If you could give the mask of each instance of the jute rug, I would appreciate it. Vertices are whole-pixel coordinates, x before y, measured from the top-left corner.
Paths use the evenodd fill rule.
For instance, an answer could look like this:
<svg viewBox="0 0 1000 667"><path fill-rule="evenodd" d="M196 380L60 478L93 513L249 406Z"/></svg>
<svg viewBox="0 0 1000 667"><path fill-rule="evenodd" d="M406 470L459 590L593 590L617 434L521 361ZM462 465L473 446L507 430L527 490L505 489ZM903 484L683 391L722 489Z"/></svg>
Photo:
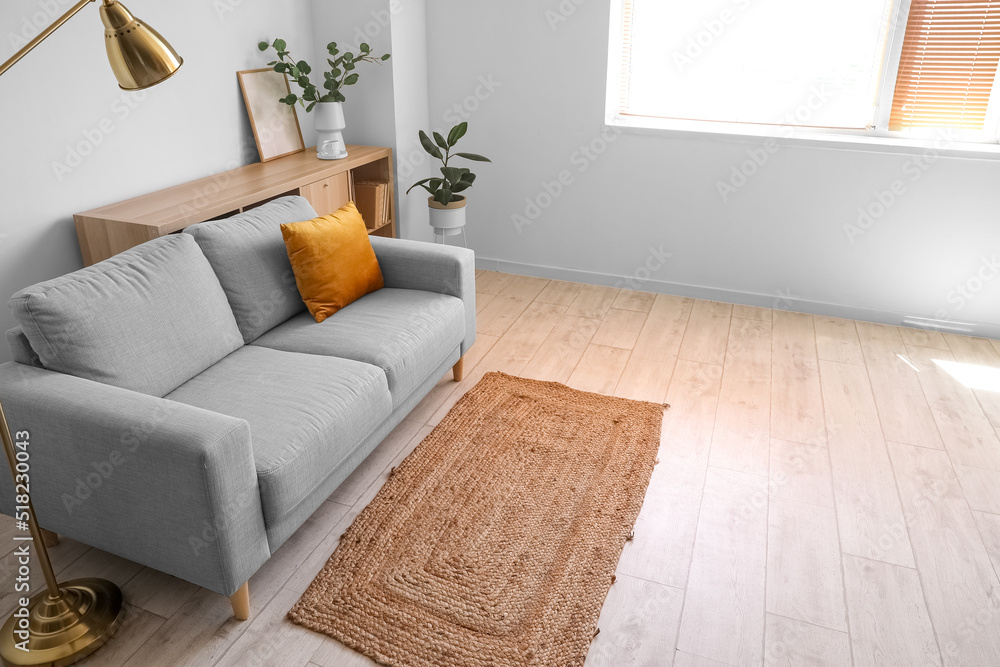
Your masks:
<svg viewBox="0 0 1000 667"><path fill-rule="evenodd" d="M583 664L623 547L630 535L655 463L664 406L577 391L560 384L489 373L457 403L438 427L407 457L343 536L329 561L288 615L292 621L328 635L383 664L398 667L562 666Z"/></svg>

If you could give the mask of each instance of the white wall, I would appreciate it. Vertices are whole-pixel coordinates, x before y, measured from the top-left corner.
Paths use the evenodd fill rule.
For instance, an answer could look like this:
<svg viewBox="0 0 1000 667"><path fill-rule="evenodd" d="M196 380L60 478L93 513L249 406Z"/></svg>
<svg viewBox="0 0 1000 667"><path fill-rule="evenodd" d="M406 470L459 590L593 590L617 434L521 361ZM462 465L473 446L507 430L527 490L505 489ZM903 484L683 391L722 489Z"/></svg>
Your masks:
<svg viewBox="0 0 1000 667"><path fill-rule="evenodd" d="M278 4L261 0L176 0L168 4L139 0L129 0L127 7L158 30L184 58L184 65L172 79L143 93L121 92L106 60L102 25L96 5L87 7L0 78L0 190L4 207L0 222L0 300L4 301L17 290L82 266L72 214L258 160L235 72L265 66L268 58L256 49L257 41L282 36L299 54L314 52L310 0L287 0ZM72 5L72 0L5 0L0 7L0 60L5 60L33 35L34 24L45 25ZM316 143L310 117L299 115L307 146ZM0 331L15 324L6 306L0 308ZM0 345L0 360L10 359L6 345Z"/></svg>
<svg viewBox="0 0 1000 667"><path fill-rule="evenodd" d="M355 52L360 43L367 42L377 55L390 51L392 58L381 65L361 64L356 71L361 75L358 83L345 89L345 140L350 144L387 146L393 148L396 165L396 185L398 232L401 237L430 240L432 236L428 222L426 199L414 194L406 196L405 191L413 181L421 179L428 168L426 162L408 157L418 146L417 131L428 126L428 82L425 13L425 0L312 0L315 19L314 36L317 47L325 53L325 45L333 40L342 46L347 43Z"/></svg>
<svg viewBox="0 0 1000 667"><path fill-rule="evenodd" d="M614 284L631 275L629 284L647 289L898 322L903 314L946 317L978 324L978 334L1000 334L1000 279L979 281L995 272L987 266L1000 251L1000 161L954 158L938 159L914 181L914 156L781 145L760 170L724 202L716 189L761 141L745 143L676 135L602 134L609 17L608 0L511 0L501 3L427 0L431 119L467 117L471 127L460 147L492 157L494 165L478 165L479 180L470 192L468 235L484 266ZM898 179L907 190L863 235L850 242L844 228ZM590 144L605 151L591 161L581 149ZM536 216L519 230L511 216ZM560 172L568 183L552 198L545 190L557 191ZM957 286L963 285L972 299L961 296ZM672 254L664 262L656 257L659 252Z"/></svg>

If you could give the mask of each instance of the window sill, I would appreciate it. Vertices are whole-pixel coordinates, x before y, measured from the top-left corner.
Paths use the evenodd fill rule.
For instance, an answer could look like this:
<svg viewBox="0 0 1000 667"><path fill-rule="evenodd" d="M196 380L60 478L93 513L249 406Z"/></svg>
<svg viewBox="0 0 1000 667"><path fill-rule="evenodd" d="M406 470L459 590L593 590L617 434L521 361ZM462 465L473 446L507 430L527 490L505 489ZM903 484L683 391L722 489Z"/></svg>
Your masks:
<svg viewBox="0 0 1000 667"><path fill-rule="evenodd" d="M809 147L823 149L910 155L932 153L940 156L993 160L1000 159L1000 144L955 140L943 132L937 139L889 137L858 133L848 130L841 131L771 125L736 124L705 121L691 121L645 117L623 117L619 116L605 121L606 128L618 128L622 133L667 136L682 138L699 138L723 142L760 144L762 140L773 139L780 145Z"/></svg>

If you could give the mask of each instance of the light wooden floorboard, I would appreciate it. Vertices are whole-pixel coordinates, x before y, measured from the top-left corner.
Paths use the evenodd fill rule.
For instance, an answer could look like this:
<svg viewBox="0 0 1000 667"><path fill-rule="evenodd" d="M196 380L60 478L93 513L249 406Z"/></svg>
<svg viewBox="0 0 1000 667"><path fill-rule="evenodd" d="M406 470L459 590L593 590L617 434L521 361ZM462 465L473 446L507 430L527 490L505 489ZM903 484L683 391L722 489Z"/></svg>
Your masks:
<svg viewBox="0 0 1000 667"><path fill-rule="evenodd" d="M496 298L495 294L476 292L476 309L477 315L491 302Z"/></svg>
<svg viewBox="0 0 1000 667"><path fill-rule="evenodd" d="M779 440L772 438L770 442L770 498L789 500L831 508L835 508L829 458L827 448Z"/></svg>
<svg viewBox="0 0 1000 667"><path fill-rule="evenodd" d="M944 334L945 339L956 361L982 367L986 369L1000 369L1000 355L989 340L951 334ZM1000 391L974 390L984 411L994 427L1000 427Z"/></svg>
<svg viewBox="0 0 1000 667"><path fill-rule="evenodd" d="M933 629L924 604L919 577L916 570L877 561L844 555L844 572L854 667L882 667L890 665L921 667L942 664Z"/></svg>
<svg viewBox="0 0 1000 667"><path fill-rule="evenodd" d="M830 317L814 316L817 350L819 359L859 365L865 365L865 361L854 321Z"/></svg>
<svg viewBox="0 0 1000 667"><path fill-rule="evenodd" d="M497 295L490 303L477 313L477 321L476 325L478 333L496 336L502 336L520 316L546 286L549 281L541 279L523 276L515 276Z"/></svg>
<svg viewBox="0 0 1000 667"><path fill-rule="evenodd" d="M733 305L718 302L695 300L692 306L683 341L678 354L680 358L704 363L723 364L726 358L726 350L729 337L729 328Z"/></svg>
<svg viewBox="0 0 1000 667"><path fill-rule="evenodd" d="M566 315L562 317L522 371L522 376L534 379L566 383L601 324L600 320L583 318Z"/></svg>
<svg viewBox="0 0 1000 667"><path fill-rule="evenodd" d="M634 346L639 335L645 323L647 316L645 312L615 308L611 308L606 315L592 342L595 344L616 347L631 350Z"/></svg>
<svg viewBox="0 0 1000 667"><path fill-rule="evenodd" d="M59 577L105 576L121 584L129 610L123 629L85 665L244 665L305 667L373 667L376 663L326 636L292 625L284 616L330 557L343 534L397 466L485 373L495 371L564 382L589 390L671 405L665 412L659 453L632 539L624 547L587 664L681 667L929 665L998 667L1000 592L1000 470L996 428L1000 426L1000 392L969 389L934 363L934 359L1000 369L1000 343L990 340L485 271L477 271L478 342L465 355L466 379L456 384L449 373L309 520L284 544L251 581L251 620L235 622L227 598L64 537L50 552ZM13 609L16 563L13 520L0 518L0 613ZM34 564L31 590L42 590L41 576Z"/></svg>
<svg viewBox="0 0 1000 667"><path fill-rule="evenodd" d="M820 365L828 433L830 457L842 552L911 567L914 563L903 515L875 404L864 367L824 361Z"/></svg>
<svg viewBox="0 0 1000 667"><path fill-rule="evenodd" d="M772 498L769 503L767 562L767 612L846 633L847 629L836 515L832 509L786 500Z"/></svg>
<svg viewBox="0 0 1000 667"><path fill-rule="evenodd" d="M325 641L323 635L289 622L285 617L289 609L298 600L299 595L293 591L281 590L266 607L249 621L249 627L216 664L220 667L244 667L251 665L303 664L307 662Z"/></svg>
<svg viewBox="0 0 1000 667"><path fill-rule="evenodd" d="M620 378L614 394L621 397L658 403L663 403L668 389L675 364L675 360L664 362L636 358L633 353L629 358Z"/></svg>
<svg viewBox="0 0 1000 667"><path fill-rule="evenodd" d="M637 311L647 313L649 312L658 295L653 293L622 289L611 306L614 308Z"/></svg>
<svg viewBox="0 0 1000 667"><path fill-rule="evenodd" d="M673 653L684 596L683 590L619 574L605 601L598 624L599 633L592 643L585 663L586 667L640 667L664 663L663 657Z"/></svg>
<svg viewBox="0 0 1000 667"><path fill-rule="evenodd" d="M534 300L544 303L569 307L578 296L582 288L582 284L552 280Z"/></svg>
<svg viewBox="0 0 1000 667"><path fill-rule="evenodd" d="M118 667L125 664L127 660L141 648L167 620L132 604L126 602L125 616L120 627L116 633L118 640L110 642L98 652L75 664L84 667Z"/></svg>
<svg viewBox="0 0 1000 667"><path fill-rule="evenodd" d="M961 484L967 501L972 509L996 514L1000 514L1000 492L998 492L998 473L994 470L962 465L952 461L952 465Z"/></svg>
<svg viewBox="0 0 1000 667"><path fill-rule="evenodd" d="M768 613L766 620L765 653L764 667L799 667L804 665L819 667L852 667L850 640L849 634Z"/></svg>
<svg viewBox="0 0 1000 667"><path fill-rule="evenodd" d="M994 648L996 664L1000 664L1000 585L976 523L955 474L948 466L948 453L890 442L889 450L905 511L910 536L929 613L938 631L951 637L962 638L968 633L968 641ZM981 621L970 628L969 618Z"/></svg>
<svg viewBox="0 0 1000 667"><path fill-rule="evenodd" d="M772 327L771 374L771 416L770 433L773 438L813 445L826 445L825 422L819 376L815 331L812 316L784 311L774 311Z"/></svg>
<svg viewBox="0 0 1000 667"><path fill-rule="evenodd" d="M574 371L566 382L568 386L579 390L611 395L614 391L628 361L629 351L621 348L590 344L584 352Z"/></svg>
<svg viewBox="0 0 1000 667"><path fill-rule="evenodd" d="M710 459L711 465L767 477L769 465L769 437L771 401L771 324L759 321L732 318L731 327Z"/></svg>
<svg viewBox="0 0 1000 667"><path fill-rule="evenodd" d="M710 467L707 474L696 542L689 577L677 646L678 650L735 665L762 664L764 634L767 513L767 479L750 474Z"/></svg>
<svg viewBox="0 0 1000 667"><path fill-rule="evenodd" d="M498 294L517 277L513 274L489 271L483 271L477 274L476 281L476 291L495 295Z"/></svg>
<svg viewBox="0 0 1000 667"><path fill-rule="evenodd" d="M934 361L954 361L950 352L925 348L907 347L907 355L921 370L917 375L943 443L953 463L963 465L1000 471L1000 438L982 409L978 399L972 390L961 385Z"/></svg>
<svg viewBox="0 0 1000 667"><path fill-rule="evenodd" d="M902 326L897 328L904 343L909 346L913 346L935 348L947 350L950 349L943 335L939 332Z"/></svg>
<svg viewBox="0 0 1000 667"><path fill-rule="evenodd" d="M732 311L732 317L746 319L755 320L763 322L772 322L772 313L775 312L770 309L745 305L735 304Z"/></svg>
<svg viewBox="0 0 1000 667"><path fill-rule="evenodd" d="M689 299L658 294L651 307L644 325L632 349L632 357L662 362L672 361L677 358L694 301Z"/></svg>
<svg viewBox="0 0 1000 667"><path fill-rule="evenodd" d="M982 540L993 565L995 573L1000 577L1000 515L976 511L972 512L978 526Z"/></svg>
<svg viewBox="0 0 1000 667"><path fill-rule="evenodd" d="M619 562L619 571L638 577L680 588L685 587L698 525L714 419L718 403L722 368L679 359L666 397L672 407L664 415L658 464L654 468L643 505L635 525L633 541L626 543Z"/></svg>
<svg viewBox="0 0 1000 667"><path fill-rule="evenodd" d="M595 319L603 319L614 302L620 290L616 288L592 285L582 285L576 297L570 306L567 314L572 316Z"/></svg>
<svg viewBox="0 0 1000 667"><path fill-rule="evenodd" d="M143 568L136 576L125 585L123 592L126 598L134 605L164 618L168 618L174 615L200 588L193 584L150 568Z"/></svg>
<svg viewBox="0 0 1000 667"><path fill-rule="evenodd" d="M917 372L904 358L907 351L897 328L885 325L857 322L857 327L884 436L888 440L929 447L943 448L943 444L923 393Z"/></svg>
<svg viewBox="0 0 1000 667"><path fill-rule="evenodd" d="M673 667L735 667L722 662L680 651L676 651L673 660Z"/></svg>

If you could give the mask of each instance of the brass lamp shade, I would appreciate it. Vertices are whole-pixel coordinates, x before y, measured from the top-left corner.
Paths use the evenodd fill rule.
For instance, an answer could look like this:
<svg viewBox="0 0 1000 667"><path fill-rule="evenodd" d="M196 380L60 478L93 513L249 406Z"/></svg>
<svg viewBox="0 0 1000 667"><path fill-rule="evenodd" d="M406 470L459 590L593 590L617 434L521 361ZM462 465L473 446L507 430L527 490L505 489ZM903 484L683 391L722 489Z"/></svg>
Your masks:
<svg viewBox="0 0 1000 667"><path fill-rule="evenodd" d="M106 47L109 61L121 88L125 90L140 90L156 85L173 75L184 61L159 33L134 16L118 1L107 1L100 6L100 15L105 27Z"/></svg>

